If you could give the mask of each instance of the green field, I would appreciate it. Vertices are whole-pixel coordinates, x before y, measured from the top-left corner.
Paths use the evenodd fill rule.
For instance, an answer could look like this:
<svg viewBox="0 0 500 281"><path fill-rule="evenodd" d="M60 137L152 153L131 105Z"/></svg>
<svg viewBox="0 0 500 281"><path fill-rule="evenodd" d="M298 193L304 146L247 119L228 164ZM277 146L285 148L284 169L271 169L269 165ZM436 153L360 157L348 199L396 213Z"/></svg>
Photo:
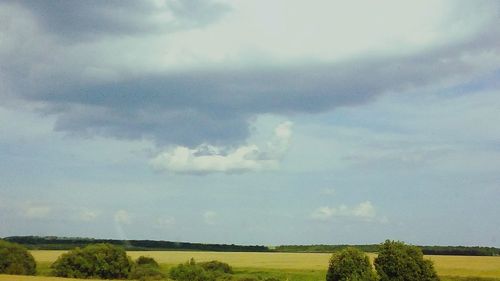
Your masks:
<svg viewBox="0 0 500 281"><path fill-rule="evenodd" d="M324 280L330 254L318 253L263 253L207 252L172 251L132 251L127 254L134 259L142 255L155 258L161 265L166 273L171 266L187 261L192 257L198 261L220 260L228 263L234 267L236 276L268 277L274 276L283 280L296 281L309 281ZM443 281L458 280L462 281L489 280L500 281L500 257L456 256L425 256L434 261L436 269ZM73 280L61 278L49 277L50 271L49 265L65 251L36 250L31 252L37 261L39 276L33 277L0 275L0 281L14 281L23 280L40 281ZM376 255L370 254L371 259Z"/></svg>

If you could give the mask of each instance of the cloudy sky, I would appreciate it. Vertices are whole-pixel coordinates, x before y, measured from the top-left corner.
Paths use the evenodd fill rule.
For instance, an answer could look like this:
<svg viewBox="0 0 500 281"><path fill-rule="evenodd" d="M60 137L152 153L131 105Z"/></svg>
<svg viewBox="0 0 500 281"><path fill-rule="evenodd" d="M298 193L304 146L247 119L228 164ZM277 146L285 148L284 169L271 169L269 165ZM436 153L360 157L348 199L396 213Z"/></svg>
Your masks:
<svg viewBox="0 0 500 281"><path fill-rule="evenodd" d="M419 244L500 246L500 40L500 5L498 1L246 1L240 0L62 1L4 1L0 5L0 236L23 235L49 235L271 245L330 243L378 243L388 238Z"/></svg>

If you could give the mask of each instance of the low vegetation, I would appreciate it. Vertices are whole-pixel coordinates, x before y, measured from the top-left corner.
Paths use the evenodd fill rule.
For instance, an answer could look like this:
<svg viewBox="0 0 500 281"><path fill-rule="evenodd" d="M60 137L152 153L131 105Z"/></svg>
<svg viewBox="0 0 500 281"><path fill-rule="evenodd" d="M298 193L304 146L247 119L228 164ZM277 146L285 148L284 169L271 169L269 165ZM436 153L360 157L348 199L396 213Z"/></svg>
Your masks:
<svg viewBox="0 0 500 281"><path fill-rule="evenodd" d="M36 264L34 259L32 255L22 246L15 243L11 243L6 241L0 240L0 274L25 275L34 275L36 272Z"/></svg>
<svg viewBox="0 0 500 281"><path fill-rule="evenodd" d="M165 276L162 272L159 265L153 258L149 257L141 256L135 262L130 273L129 278L131 279L144 281L149 280L161 280L165 278Z"/></svg>
<svg viewBox="0 0 500 281"><path fill-rule="evenodd" d="M195 259L191 259L191 260L185 263L179 265L170 269L170 278L175 280L182 281L205 281L228 280L232 280L232 276L233 272L231 267L226 263L221 262L216 260L208 262L200 263L196 263Z"/></svg>
<svg viewBox="0 0 500 281"><path fill-rule="evenodd" d="M54 275L59 277L82 278L122 279L128 278L132 268L132 261L128 258L124 249L110 244L96 244L94 245L89 245L82 249L81 248L77 248L68 252L59 257L52 266Z"/></svg>
<svg viewBox="0 0 500 281"><path fill-rule="evenodd" d="M218 272L228 274L233 274L233 272L232 268L229 264L215 260L211 260L213 261L199 263L200 266L207 271Z"/></svg>

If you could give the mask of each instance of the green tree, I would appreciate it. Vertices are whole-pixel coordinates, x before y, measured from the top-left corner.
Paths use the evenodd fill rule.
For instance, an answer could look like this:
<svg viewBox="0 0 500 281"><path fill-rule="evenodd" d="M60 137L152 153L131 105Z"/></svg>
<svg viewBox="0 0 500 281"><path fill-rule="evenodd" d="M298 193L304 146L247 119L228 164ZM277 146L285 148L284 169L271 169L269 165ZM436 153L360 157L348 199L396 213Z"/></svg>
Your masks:
<svg viewBox="0 0 500 281"><path fill-rule="evenodd" d="M330 260L329 266L326 277L326 281L369 281L376 280L376 275L373 270L368 256L358 249L351 247L349 247L341 251L333 254Z"/></svg>
<svg viewBox="0 0 500 281"><path fill-rule="evenodd" d="M386 240L380 247L378 257L374 260L375 267L380 277L380 281L435 281L439 280L433 265L432 261L423 259L422 251L416 246L407 245L403 242Z"/></svg>
<svg viewBox="0 0 500 281"><path fill-rule="evenodd" d="M26 248L18 244L0 240L0 274L30 275L34 275L36 272L36 263L32 255L28 252Z"/></svg>
<svg viewBox="0 0 500 281"><path fill-rule="evenodd" d="M82 249L76 248L62 255L56 260L52 266L54 275L61 277L82 278L122 279L128 278L133 262L128 258L124 249L120 247L109 244L91 244Z"/></svg>

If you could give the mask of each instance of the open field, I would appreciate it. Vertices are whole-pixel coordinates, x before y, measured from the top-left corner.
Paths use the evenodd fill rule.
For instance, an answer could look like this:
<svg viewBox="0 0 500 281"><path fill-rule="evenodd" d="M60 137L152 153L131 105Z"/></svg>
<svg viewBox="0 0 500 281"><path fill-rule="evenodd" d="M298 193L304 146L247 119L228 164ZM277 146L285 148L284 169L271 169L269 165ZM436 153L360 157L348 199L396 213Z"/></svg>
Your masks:
<svg viewBox="0 0 500 281"><path fill-rule="evenodd" d="M161 265L166 273L169 267L193 258L199 261L220 260L231 264L235 269L235 273L239 276L275 276L284 279L306 281L324 280L330 254L320 253L263 253L207 252L173 251L132 251L127 253L134 259L142 255L155 258ZM500 281L500 257L456 256L425 256L434 261L436 269L443 281L460 281L491 280ZM66 251L37 250L31 251L37 262L40 275L49 275L49 266L60 255ZM0 281L15 281L22 280L43 281L72 280L50 277L17 277L6 275L0 275ZM372 259L376 256L370 253ZM493 279L478 279L479 277Z"/></svg>

